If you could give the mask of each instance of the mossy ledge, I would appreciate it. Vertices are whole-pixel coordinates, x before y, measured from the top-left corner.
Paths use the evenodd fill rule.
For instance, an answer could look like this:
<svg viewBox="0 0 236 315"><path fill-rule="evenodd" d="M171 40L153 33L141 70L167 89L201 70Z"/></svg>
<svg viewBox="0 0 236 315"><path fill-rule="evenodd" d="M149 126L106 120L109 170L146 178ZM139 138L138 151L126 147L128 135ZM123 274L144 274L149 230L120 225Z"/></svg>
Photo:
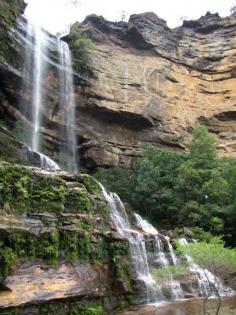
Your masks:
<svg viewBox="0 0 236 315"><path fill-rule="evenodd" d="M1 161L0 166L0 314L52 314L56 312L63 315L91 315L110 314L114 308L125 306L129 303L133 295L131 283L129 244L116 233L112 225L107 204L102 195L98 183L90 175L73 175L63 172L51 172L32 167L26 167Z"/></svg>

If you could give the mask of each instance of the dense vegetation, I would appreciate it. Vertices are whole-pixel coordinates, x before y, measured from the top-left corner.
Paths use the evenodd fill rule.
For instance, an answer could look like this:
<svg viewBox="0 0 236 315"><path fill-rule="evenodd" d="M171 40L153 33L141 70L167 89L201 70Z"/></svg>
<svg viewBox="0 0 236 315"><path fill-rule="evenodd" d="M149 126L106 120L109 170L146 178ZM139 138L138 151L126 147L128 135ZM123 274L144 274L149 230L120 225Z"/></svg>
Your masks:
<svg viewBox="0 0 236 315"><path fill-rule="evenodd" d="M228 244L235 246L236 233L235 229L236 223L236 197L235 193L236 187L236 159L231 158L219 157L216 150L216 140L214 136L210 134L205 126L198 125L194 128L192 140L189 150L189 154L181 154L164 151L159 150L152 146L147 146L142 155L137 162L132 170L119 168L113 169L98 169L95 174L98 179L102 181L107 188L118 193L124 201L128 202L134 209L150 219L157 227L161 228L170 229L187 226L193 228L197 235L207 232L217 235L223 235Z"/></svg>

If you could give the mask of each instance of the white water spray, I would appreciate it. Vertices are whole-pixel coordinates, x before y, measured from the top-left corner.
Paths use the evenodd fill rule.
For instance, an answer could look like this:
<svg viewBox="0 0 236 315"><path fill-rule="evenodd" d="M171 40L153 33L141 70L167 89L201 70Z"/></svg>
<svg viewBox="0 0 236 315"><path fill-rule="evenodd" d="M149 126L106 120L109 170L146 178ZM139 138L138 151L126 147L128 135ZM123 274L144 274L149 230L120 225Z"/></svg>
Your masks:
<svg viewBox="0 0 236 315"><path fill-rule="evenodd" d="M64 119L63 124L66 126L65 143L62 150L64 155L66 155L66 159L64 162L66 170L72 173L77 173L77 144L75 130L76 123L75 118L75 107L74 88L73 81L72 60L71 53L68 44L58 39L58 48L60 64L59 70L60 86L60 108L64 115Z"/></svg>

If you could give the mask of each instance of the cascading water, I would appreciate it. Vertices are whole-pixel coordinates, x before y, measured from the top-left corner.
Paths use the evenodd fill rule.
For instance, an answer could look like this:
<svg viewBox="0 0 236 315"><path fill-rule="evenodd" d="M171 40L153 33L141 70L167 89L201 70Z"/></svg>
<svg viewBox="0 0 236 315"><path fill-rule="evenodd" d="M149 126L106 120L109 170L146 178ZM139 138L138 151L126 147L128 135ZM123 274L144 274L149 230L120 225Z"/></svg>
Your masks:
<svg viewBox="0 0 236 315"><path fill-rule="evenodd" d="M141 228L142 230L150 235L154 235L154 252L157 253L157 260L159 261L160 267L165 269L166 268L170 265L170 263L167 259L163 250L163 246L162 241L159 235L159 232L147 221L143 219L140 215L136 214L135 213L135 218L137 222L137 226ZM176 300L185 298L184 297L184 296L180 283L174 279L172 275L170 275L168 283L168 289L172 299ZM171 260L173 265L177 265L178 261L178 260L174 252L172 245L170 244L169 237L165 236L164 238L167 245L169 256L170 254Z"/></svg>
<svg viewBox="0 0 236 315"><path fill-rule="evenodd" d="M165 236L165 239L167 243L168 247L171 257L173 264L176 265L178 264L178 259L174 252L173 248L170 242L169 237Z"/></svg>
<svg viewBox="0 0 236 315"><path fill-rule="evenodd" d="M35 24L27 23L23 20L19 19L17 24L20 31L14 30L13 31L17 39L25 44L25 62L23 72L24 76L23 89L28 95L32 90L32 100L31 104L32 112L30 116L32 117L32 127L31 142L29 152L30 156L35 156L34 152L38 154L37 158L40 162L40 167L53 170L60 169L58 164L45 155L40 152L41 123L46 95L43 80L45 79L49 65L58 69L59 77L59 96L60 108L63 112L62 124L65 128L64 134L65 138L63 147L61 148L61 152L64 157L62 167L66 170L72 173L77 173L77 147L75 131L75 104L73 82L72 61L70 49L66 43L46 33L39 25ZM59 63L51 59L49 53L52 51L58 55ZM23 105L23 111L27 107Z"/></svg>
<svg viewBox="0 0 236 315"><path fill-rule="evenodd" d="M119 197L113 193L108 194L104 187L100 184L103 194L109 205L111 213L111 217L114 224L117 230L121 235L129 240L133 268L136 278L141 281L145 285L146 291L146 302L151 303L151 302L162 301L164 300L164 298L159 287L151 275L148 263L144 237L143 234L131 228L125 208Z"/></svg>
<svg viewBox="0 0 236 315"><path fill-rule="evenodd" d="M199 288L202 296L209 296L213 295L213 294L211 286L211 282L217 289L218 287L219 294L223 296L227 294L233 294L234 292L232 289L224 285L220 279L215 275L210 272L209 270L201 268L196 264L194 262L191 256L185 254L187 262L190 264L190 271L191 271L197 274L197 279ZM180 238L178 241L181 245L186 246L188 246L188 241L184 238Z"/></svg>
<svg viewBox="0 0 236 315"><path fill-rule="evenodd" d="M61 152L65 158L63 162L64 166L66 170L72 173L77 173L77 144L75 130L75 124L76 126L75 117L75 104L73 83L72 60L71 53L68 44L58 39L58 48L60 65L59 69L60 89L60 108L63 113L64 111L64 118L63 125L66 126L65 139L65 146L64 144Z"/></svg>
<svg viewBox="0 0 236 315"><path fill-rule="evenodd" d="M160 234L149 222L145 220L138 214L134 214L135 221L134 225L137 229L133 228L129 221L129 219L124 206L120 199L116 194L107 192L102 185L100 185L104 196L107 201L110 208L112 220L117 230L121 235L129 240L132 260L133 271L136 279L145 285L146 293L146 300L141 302L150 303L154 303L158 305L166 302L169 300L181 300L185 298L185 294L179 281L175 279L175 276L169 272L168 267L172 265L177 267L181 265L180 259L176 255L168 237ZM220 290L220 294L225 295L233 292L231 289L227 288L212 274L208 270L204 270L192 262L192 257L188 256L186 258L191 265L189 271L186 270L188 276L194 275L197 278L198 290L193 290L191 281L184 286L188 286L187 292L191 292L189 296L198 296L199 290L202 297L207 296L211 293L209 285L209 280L217 279ZM167 270L164 282L160 284L158 279L152 272L155 265L162 269L166 269ZM154 247L151 254L147 250L146 243L152 243ZM154 263L150 264L150 258ZM180 241L182 243L187 241Z"/></svg>

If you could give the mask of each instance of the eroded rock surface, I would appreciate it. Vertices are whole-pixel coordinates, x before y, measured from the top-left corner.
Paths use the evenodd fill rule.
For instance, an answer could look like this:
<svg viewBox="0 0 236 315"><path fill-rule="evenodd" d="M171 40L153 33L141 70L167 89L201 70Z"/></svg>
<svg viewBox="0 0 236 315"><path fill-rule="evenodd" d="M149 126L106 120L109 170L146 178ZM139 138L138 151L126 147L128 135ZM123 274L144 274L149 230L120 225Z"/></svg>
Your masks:
<svg viewBox="0 0 236 315"><path fill-rule="evenodd" d="M118 300L126 299L132 292L131 283L129 248L128 241L118 235L111 221L108 206L102 195L99 184L91 177L87 175L73 175L60 171L48 171L33 167L26 167L1 162L0 167L0 305L0 313L5 314L10 307L20 307L24 315L24 305L48 303L58 300L67 303L73 299L79 302L75 308L78 312L85 302L89 301L107 309L104 305L104 299L113 300L112 308L117 306ZM64 314L71 314L72 310L68 311L64 306L65 310ZM40 315L40 305L38 309Z"/></svg>
<svg viewBox="0 0 236 315"><path fill-rule="evenodd" d="M186 150L193 126L198 123L206 124L211 132L217 135L219 142L218 148L220 153L229 156L236 156L236 145L235 60L236 42L235 37L236 19L234 15L224 18L209 13L195 21L184 21L183 26L173 29L169 29L166 22L153 13L131 15L129 23L111 23L96 15L89 15L79 27L75 24L66 38L72 49L74 57L74 64L81 63L80 53L73 44L83 34L92 39L92 46L87 53L87 66L80 71L75 67L76 118L76 131L81 162L87 167L125 165L130 166L146 144L150 143L158 147L180 151ZM9 129L26 130L29 135L32 127L30 108L32 96L30 90L24 91L22 82L23 76L24 42L19 35L25 37L24 26L12 35L16 43L9 54L17 56L13 63L10 58L0 61L1 92L1 119L8 122ZM42 115L42 132L44 140L43 151L55 160L59 160L58 151L64 140L63 135L62 114L59 109L59 74L57 66L51 64L48 69L48 74L43 83L47 95ZM51 60L57 61L56 51L51 50L50 55Z"/></svg>
<svg viewBox="0 0 236 315"><path fill-rule="evenodd" d="M190 140L190 134L193 127L196 123L202 123L207 125L211 131L219 137L219 153L236 156L235 127L236 108L235 101L235 51L236 45L235 36L236 20L234 16L222 19L216 14L208 14L197 21L185 21L182 27L170 30L164 21L152 13L145 13L131 16L129 23L109 23L101 17L89 16L83 24L83 30L94 40L94 46L90 53L90 66L93 72L94 76L89 79L90 86L85 92L85 98L84 102L78 100L78 111L83 110L78 116L78 130L86 123L88 139L83 142L84 158L92 164L107 165L130 164L134 156L149 142L159 147L177 150L185 150Z"/></svg>

